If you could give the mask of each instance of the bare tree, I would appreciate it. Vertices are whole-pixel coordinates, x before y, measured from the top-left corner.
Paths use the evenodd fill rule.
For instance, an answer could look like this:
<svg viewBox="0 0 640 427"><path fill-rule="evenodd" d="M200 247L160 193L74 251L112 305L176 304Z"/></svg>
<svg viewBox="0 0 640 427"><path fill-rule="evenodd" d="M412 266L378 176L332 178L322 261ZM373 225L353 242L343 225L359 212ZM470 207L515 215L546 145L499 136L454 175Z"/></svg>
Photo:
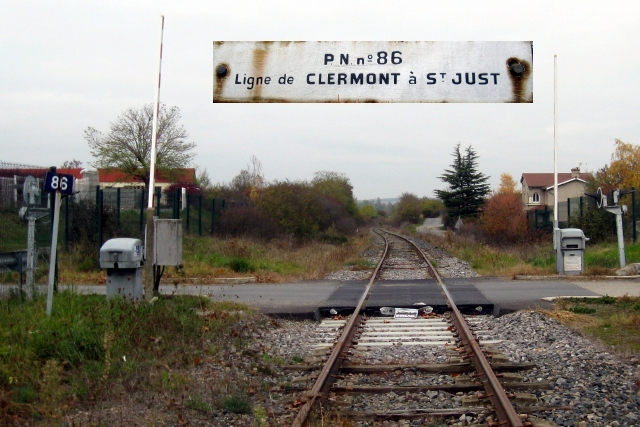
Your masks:
<svg viewBox="0 0 640 427"><path fill-rule="evenodd" d="M248 189L260 189L264 187L266 183L263 173L262 165L258 158L254 155L252 156L246 169L241 170L239 174L232 179L230 187L238 191L242 191Z"/></svg>
<svg viewBox="0 0 640 427"><path fill-rule="evenodd" d="M109 133L104 135L93 127L88 127L84 133L92 154L98 160L92 165L100 168L117 169L142 182L148 189L150 174L150 161L152 134L152 125L154 108L153 104L147 104L141 109L128 109L111 124ZM156 170L170 178L181 169L188 167L194 156L190 151L197 145L186 140L188 135L183 126L178 124L181 117L179 108L174 106L169 108L162 104L159 110L158 120Z"/></svg>
<svg viewBox="0 0 640 427"><path fill-rule="evenodd" d="M196 183L200 188L203 192L211 190L214 186L209 176L206 168L196 167Z"/></svg>
<svg viewBox="0 0 640 427"><path fill-rule="evenodd" d="M74 158L72 160L68 160L63 163L60 167L61 168L68 168L72 169L81 168L83 162Z"/></svg>

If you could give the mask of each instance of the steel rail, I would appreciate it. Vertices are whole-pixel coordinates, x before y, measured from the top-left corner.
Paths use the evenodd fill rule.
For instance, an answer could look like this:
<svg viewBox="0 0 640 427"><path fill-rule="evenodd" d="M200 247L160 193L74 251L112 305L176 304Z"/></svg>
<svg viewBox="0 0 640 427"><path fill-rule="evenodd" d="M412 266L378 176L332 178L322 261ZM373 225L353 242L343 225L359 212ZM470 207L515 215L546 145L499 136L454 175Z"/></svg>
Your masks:
<svg viewBox="0 0 640 427"><path fill-rule="evenodd" d="M345 356L348 349L344 346L352 340L356 329L355 326L359 324L362 317L362 313L370 294L372 286L387 256L389 247L388 239L374 229L373 231L384 239L385 245L384 251L380 261L373 273L369 282L348 322L345 326L341 335L334 346L332 352L317 379L312 389L306 394L307 400L300 408L292 423L292 427L302 427L306 421L315 401L317 397L327 392L331 385L331 380L336 374L339 368L339 363Z"/></svg>
<svg viewBox="0 0 640 427"><path fill-rule="evenodd" d="M430 262L426 254L412 241L404 237L384 229L383 231L409 242L422 256L431 270L438 284L445 295L447 302L453 313L452 319L466 352L466 356L470 358L481 379L486 393L485 397L489 398L493 406L499 422L492 425L503 425L513 427L522 427L523 424L492 369L490 364L484 355L479 345L454 302L449 292L440 275Z"/></svg>

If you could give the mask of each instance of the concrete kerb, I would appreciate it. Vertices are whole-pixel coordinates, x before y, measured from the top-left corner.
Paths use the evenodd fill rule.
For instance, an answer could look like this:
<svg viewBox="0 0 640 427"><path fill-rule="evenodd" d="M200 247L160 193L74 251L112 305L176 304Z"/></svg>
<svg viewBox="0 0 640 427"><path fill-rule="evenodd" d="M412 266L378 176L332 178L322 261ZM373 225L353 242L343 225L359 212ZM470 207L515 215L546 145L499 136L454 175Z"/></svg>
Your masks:
<svg viewBox="0 0 640 427"><path fill-rule="evenodd" d="M569 282L574 285L601 296L621 297L625 296L640 297L640 276L573 276L556 275L552 276L516 276L513 280L534 281L550 280L564 282ZM559 298L590 298L594 296L581 296L573 295L571 296L551 296L542 299L545 301L553 301Z"/></svg>
<svg viewBox="0 0 640 427"><path fill-rule="evenodd" d="M173 285L174 281L178 281L178 285L190 285L194 284L198 285L205 284L203 285L211 284L215 285L224 284L228 284L232 285L236 284L240 284L257 283L257 278L253 276L247 277L240 277L226 278L222 277L202 279L198 278L167 278L162 280L161 283L163 285Z"/></svg>
<svg viewBox="0 0 640 427"><path fill-rule="evenodd" d="M559 299L593 299L602 298L602 296L598 295L591 295L589 296L561 296L545 297L541 298L541 300L549 302L551 302L555 301Z"/></svg>
<svg viewBox="0 0 640 427"><path fill-rule="evenodd" d="M512 278L515 280L531 281L550 280L563 280L572 281L583 280L587 281L618 280L633 280L640 281L640 275L628 276L599 276L569 275L558 275L540 276L520 275L516 275Z"/></svg>

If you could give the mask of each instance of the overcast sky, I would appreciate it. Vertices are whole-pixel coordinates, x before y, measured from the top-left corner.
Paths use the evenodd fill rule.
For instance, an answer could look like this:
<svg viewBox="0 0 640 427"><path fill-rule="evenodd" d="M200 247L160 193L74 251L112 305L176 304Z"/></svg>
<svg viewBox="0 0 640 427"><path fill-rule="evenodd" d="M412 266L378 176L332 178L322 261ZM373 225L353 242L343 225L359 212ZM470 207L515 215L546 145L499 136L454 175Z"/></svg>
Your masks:
<svg viewBox="0 0 640 427"><path fill-rule="evenodd" d="M134 0L84 1L2 1L0 20L0 161L50 166L75 158L89 164L93 160L82 132L90 125L106 133L110 124L126 109L154 101L160 14L165 15L161 102L182 109L182 123L197 146L194 164L207 170L213 182L229 182L255 155L262 163L267 180L310 180L317 170L344 172L350 179L357 199L395 197L404 192L433 197L433 190L445 187L438 178L451 163L453 147L472 145L479 156L479 167L496 189L501 172L509 172L518 182L523 172L553 172L553 55L558 54L558 112L559 170L563 173L580 164L583 170L593 171L610 162L615 137L634 144L640 143L640 24L640 4L637 0L433 1L272 0L268 1L138 1ZM533 104L213 104L213 40L301 40L534 41Z"/></svg>

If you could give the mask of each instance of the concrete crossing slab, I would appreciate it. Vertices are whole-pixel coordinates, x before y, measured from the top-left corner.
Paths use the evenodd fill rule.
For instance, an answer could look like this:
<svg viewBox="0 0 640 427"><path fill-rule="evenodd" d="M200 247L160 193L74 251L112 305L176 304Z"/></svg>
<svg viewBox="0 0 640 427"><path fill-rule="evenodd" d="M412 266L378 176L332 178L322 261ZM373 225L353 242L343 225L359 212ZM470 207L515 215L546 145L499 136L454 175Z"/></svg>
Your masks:
<svg viewBox="0 0 640 427"><path fill-rule="evenodd" d="M444 313L448 308L442 293L434 278L424 280L392 280L378 281L374 283L365 313L369 315L380 315L380 307L407 308L420 308L429 306L437 313ZM367 285L367 281L352 281L342 283L319 307L319 313L323 316L331 316L332 310L337 314L350 314L355 308ZM476 314L491 314L495 305L490 301L477 289L473 283L464 281L453 284L449 289L453 299L463 313Z"/></svg>

